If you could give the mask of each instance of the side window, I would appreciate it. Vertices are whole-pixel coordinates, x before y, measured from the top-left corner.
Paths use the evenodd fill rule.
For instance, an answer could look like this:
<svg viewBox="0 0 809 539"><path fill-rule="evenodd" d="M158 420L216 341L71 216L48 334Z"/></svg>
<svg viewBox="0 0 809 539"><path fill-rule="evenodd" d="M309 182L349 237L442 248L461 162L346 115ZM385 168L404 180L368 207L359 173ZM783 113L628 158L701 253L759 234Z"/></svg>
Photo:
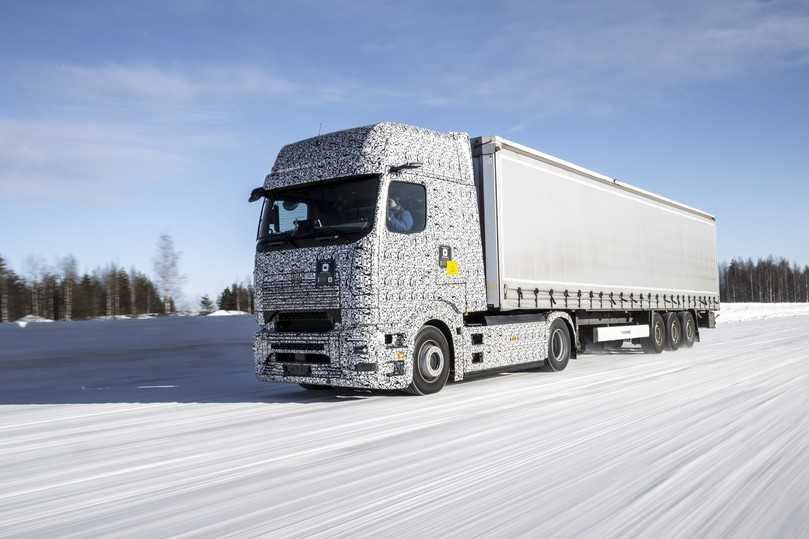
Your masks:
<svg viewBox="0 0 809 539"><path fill-rule="evenodd" d="M421 184L393 181L389 184L387 207L387 216L386 221L388 230L398 233L409 234L420 232L426 228L426 188Z"/></svg>

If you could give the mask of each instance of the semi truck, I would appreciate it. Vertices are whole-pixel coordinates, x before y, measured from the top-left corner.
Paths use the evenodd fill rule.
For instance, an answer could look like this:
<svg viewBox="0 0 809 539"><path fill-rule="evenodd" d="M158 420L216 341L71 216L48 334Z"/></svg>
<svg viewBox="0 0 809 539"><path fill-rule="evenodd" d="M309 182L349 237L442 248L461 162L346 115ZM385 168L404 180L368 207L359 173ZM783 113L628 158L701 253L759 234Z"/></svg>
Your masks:
<svg viewBox="0 0 809 539"><path fill-rule="evenodd" d="M254 347L256 375L262 380L300 384L309 389L332 387L405 390L420 395L439 392L449 380L458 381L475 374L519 367L561 371L583 351L630 342L653 354L690 347L700 340L700 329L714 327L719 304L715 219L712 215L497 136L470 137L467 133L443 133L398 123L386 122L322 135L283 146L263 184L251 192L249 201L263 201L257 235L254 273L258 327Z"/></svg>

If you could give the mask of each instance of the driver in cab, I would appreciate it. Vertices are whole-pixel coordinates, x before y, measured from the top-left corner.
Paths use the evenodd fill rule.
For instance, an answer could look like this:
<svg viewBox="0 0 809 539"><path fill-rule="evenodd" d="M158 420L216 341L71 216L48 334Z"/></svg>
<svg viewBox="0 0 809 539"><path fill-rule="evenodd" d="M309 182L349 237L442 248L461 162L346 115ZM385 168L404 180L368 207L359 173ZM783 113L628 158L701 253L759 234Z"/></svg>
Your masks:
<svg viewBox="0 0 809 539"><path fill-rule="evenodd" d="M398 197L392 196L388 200L387 220L389 229L395 232L402 233L408 233L413 229L414 223L414 219L412 214Z"/></svg>

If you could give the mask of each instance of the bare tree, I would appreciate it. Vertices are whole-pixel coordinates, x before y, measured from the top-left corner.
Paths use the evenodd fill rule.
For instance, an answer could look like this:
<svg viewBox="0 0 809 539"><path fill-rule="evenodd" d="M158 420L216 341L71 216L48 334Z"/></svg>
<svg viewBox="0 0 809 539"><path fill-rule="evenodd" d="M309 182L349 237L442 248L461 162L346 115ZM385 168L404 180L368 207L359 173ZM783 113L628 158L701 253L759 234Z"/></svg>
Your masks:
<svg viewBox="0 0 809 539"><path fill-rule="evenodd" d="M168 313L171 309L171 304L177 302L181 295L181 289L185 276L180 273L179 268L179 261L182 253L176 251L173 239L169 234L162 234L159 238L157 245L157 250L153 262L153 267L157 282L164 304L164 311Z"/></svg>
<svg viewBox="0 0 809 539"><path fill-rule="evenodd" d="M72 255L68 255L62 259L60 266L61 266L64 295L64 320L72 320L73 306L73 289L78 279L78 266L76 258Z"/></svg>
<svg viewBox="0 0 809 539"><path fill-rule="evenodd" d="M41 257L28 256L25 262L25 270L31 285L31 314L38 317L40 313L40 304L41 286L40 282L44 273L45 263Z"/></svg>

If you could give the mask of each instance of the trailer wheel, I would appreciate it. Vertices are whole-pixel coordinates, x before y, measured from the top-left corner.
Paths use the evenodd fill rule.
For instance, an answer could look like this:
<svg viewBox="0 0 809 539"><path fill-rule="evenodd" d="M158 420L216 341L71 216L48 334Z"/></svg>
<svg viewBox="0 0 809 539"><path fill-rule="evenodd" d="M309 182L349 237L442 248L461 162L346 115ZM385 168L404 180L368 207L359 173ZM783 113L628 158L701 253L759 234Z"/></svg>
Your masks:
<svg viewBox="0 0 809 539"><path fill-rule="evenodd" d="M683 329L680 318L676 312L668 312L666 315L666 344L668 349L673 351L679 349L683 340Z"/></svg>
<svg viewBox="0 0 809 539"><path fill-rule="evenodd" d="M691 348L696 340L696 326L692 314L686 310L679 313L681 323L683 336L682 340L682 344L687 347Z"/></svg>
<svg viewBox="0 0 809 539"><path fill-rule="evenodd" d="M565 369L568 364L571 353L571 338L566 324L561 318L557 318L550 326L548 334L548 356L545 361L545 370L550 371L561 371Z"/></svg>
<svg viewBox="0 0 809 539"><path fill-rule="evenodd" d="M650 329L650 336L642 340L642 345L645 352L650 353L661 353L664 348L666 340L666 327L662 316L657 312L652 313L652 319Z"/></svg>
<svg viewBox="0 0 809 539"><path fill-rule="evenodd" d="M416 336L414 348L413 367L413 379L407 391L417 395L423 395L435 393L441 390L447 382L451 359L448 343L443 333L438 329L432 326L424 326Z"/></svg>

